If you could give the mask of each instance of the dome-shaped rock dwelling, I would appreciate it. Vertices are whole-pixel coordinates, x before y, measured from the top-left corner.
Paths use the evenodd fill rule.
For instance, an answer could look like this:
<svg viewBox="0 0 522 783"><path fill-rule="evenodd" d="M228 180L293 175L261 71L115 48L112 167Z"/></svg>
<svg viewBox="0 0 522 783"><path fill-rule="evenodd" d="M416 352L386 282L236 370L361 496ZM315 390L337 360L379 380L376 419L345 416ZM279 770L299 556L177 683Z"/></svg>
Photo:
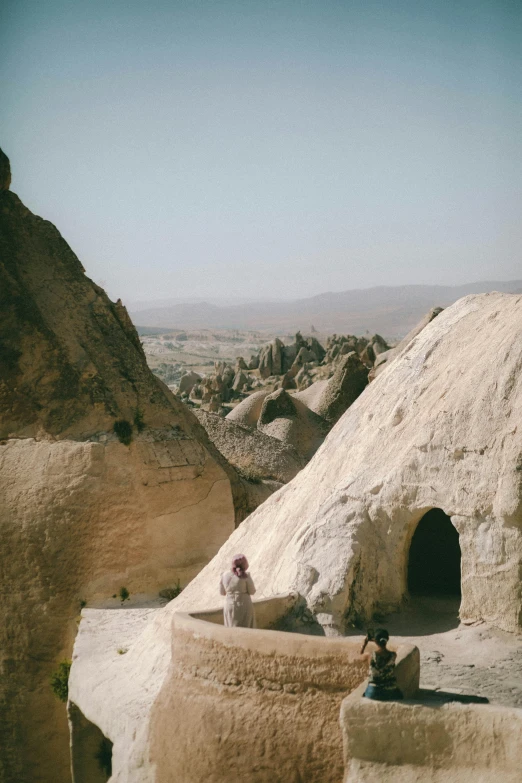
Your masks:
<svg viewBox="0 0 522 783"><path fill-rule="evenodd" d="M212 582L234 551L246 551L264 596L296 589L314 612L329 617L328 623L341 630L348 619L368 619L373 613L398 606L406 596L410 548L416 528L430 509L440 509L458 534L461 556L462 619L484 619L506 630L518 630L522 620L522 595L520 577L522 548L522 296L496 293L465 297L434 319L362 394L345 413L307 467L252 514L178 600L183 607L200 608L212 600Z"/></svg>
<svg viewBox="0 0 522 783"><path fill-rule="evenodd" d="M48 680L62 659L70 659L82 604L120 606L127 594L158 597L158 591L188 582L213 556L233 530L242 504L240 479L209 441L197 418L149 371L138 336L121 302L114 303L86 275L78 259L52 224L31 213L9 189L10 171L8 158L0 151L0 538L1 576L0 643L2 670L0 681L0 780L10 783L50 783L70 781L69 739L65 707L54 697Z"/></svg>
<svg viewBox="0 0 522 783"><path fill-rule="evenodd" d="M184 783L195 781L205 756L231 753L236 770L256 766L256 781L278 780L258 744L235 744L240 732L227 707L236 692L253 708L264 691L275 718L282 703L301 721L300 701L288 702L305 688L303 682L281 680L286 663L276 670L277 638L252 651L253 635L234 644L225 636L220 649L214 634L215 663L206 656L204 640L213 634L185 616L216 607L219 576L236 552L247 552L261 600L294 593L329 637L342 634L348 623L368 621L374 614L400 608L411 591L452 591L461 593L460 617L467 622L483 620L510 632L521 628L522 498L522 295L490 294L465 297L432 320L344 413L308 465L289 483L272 496L236 529L220 551L176 600L135 626L129 651L120 662L105 654L105 636L80 628L72 674L72 700L113 744L113 779L118 781L167 783L185 774ZM222 729L201 719L201 701L219 692L224 707ZM242 662L265 655L265 678L237 664L239 647L250 650ZM296 748L312 780L317 748L311 732L308 749ZM228 649L234 676L221 674L218 650ZM188 645L198 649L199 661L190 668L185 658ZM216 765L207 780L224 781L230 772ZM187 679L194 678L191 700L186 698ZM304 709L316 722L315 702ZM260 717L256 731L271 733ZM183 704L182 726L176 716ZM440 552L447 556L448 564L440 563ZM331 680L327 688L341 687Z"/></svg>

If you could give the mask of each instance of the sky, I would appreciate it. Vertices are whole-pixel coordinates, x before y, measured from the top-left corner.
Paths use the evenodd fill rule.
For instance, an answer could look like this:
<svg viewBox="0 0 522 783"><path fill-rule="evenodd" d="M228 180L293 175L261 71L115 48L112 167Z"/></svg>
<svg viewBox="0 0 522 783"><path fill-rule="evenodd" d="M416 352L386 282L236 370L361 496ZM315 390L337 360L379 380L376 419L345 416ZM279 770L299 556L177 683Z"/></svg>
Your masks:
<svg viewBox="0 0 522 783"><path fill-rule="evenodd" d="M522 2L503 0L380 0L139 0L3 0L0 12L0 145L11 159L12 189L32 211L54 222L83 263L88 275L124 302L173 298L300 298L327 291L411 283L456 284L487 279L520 279L522 152Z"/></svg>

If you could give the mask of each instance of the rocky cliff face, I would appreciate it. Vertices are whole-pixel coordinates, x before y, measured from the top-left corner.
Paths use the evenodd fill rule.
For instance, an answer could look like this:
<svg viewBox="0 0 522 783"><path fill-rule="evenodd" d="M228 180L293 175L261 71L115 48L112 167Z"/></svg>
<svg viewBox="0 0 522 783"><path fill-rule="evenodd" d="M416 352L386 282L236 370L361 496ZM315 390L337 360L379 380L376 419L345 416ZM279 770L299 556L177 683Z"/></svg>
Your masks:
<svg viewBox="0 0 522 783"><path fill-rule="evenodd" d="M121 302L112 303L103 290L87 278L78 259L53 225L30 212L13 193L2 190L0 248L0 331L2 338L0 357L0 437L27 436L86 439L98 432L112 431L117 420L126 420L137 430L142 423L156 428L171 424L173 415L177 417L176 423L187 432L193 424L183 408L148 370L138 336Z"/></svg>
<svg viewBox="0 0 522 783"><path fill-rule="evenodd" d="M0 541L1 575L0 642L2 674L0 681L0 776L2 783L52 783L70 780L66 709L52 694L48 678L61 658L70 658L81 604L121 603L112 597L124 586L132 596L157 597L158 591L189 580L208 562L233 530L241 504L241 486L236 474L211 444L197 419L148 370L140 342L122 304L110 302L104 291L87 278L79 261L53 225L30 212L8 188L10 178L7 157L0 155Z"/></svg>

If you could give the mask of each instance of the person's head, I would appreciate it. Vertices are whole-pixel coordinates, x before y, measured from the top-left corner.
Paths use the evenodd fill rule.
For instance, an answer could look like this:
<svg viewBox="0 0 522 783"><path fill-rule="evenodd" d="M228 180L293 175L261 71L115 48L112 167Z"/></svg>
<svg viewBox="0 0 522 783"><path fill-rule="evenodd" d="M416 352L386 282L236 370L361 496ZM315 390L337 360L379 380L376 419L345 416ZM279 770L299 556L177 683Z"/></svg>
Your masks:
<svg viewBox="0 0 522 783"><path fill-rule="evenodd" d="M375 643L382 649L385 649L389 638L389 632L385 629L380 628L375 631L374 639Z"/></svg>
<svg viewBox="0 0 522 783"><path fill-rule="evenodd" d="M246 573L249 566L246 556L242 554L240 554L233 557L231 569L233 573L237 576L241 578L246 578Z"/></svg>

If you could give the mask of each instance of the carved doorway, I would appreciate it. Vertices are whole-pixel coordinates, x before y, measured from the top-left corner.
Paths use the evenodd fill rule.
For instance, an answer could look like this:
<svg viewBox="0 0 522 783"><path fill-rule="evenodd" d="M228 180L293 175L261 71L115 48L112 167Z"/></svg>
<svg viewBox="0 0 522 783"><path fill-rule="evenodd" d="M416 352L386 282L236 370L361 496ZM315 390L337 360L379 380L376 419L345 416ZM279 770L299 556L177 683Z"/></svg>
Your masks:
<svg viewBox="0 0 522 783"><path fill-rule="evenodd" d="M408 565L408 589L411 595L461 596L461 552L458 533L448 516L440 508L434 508L425 514L418 524L411 541Z"/></svg>

